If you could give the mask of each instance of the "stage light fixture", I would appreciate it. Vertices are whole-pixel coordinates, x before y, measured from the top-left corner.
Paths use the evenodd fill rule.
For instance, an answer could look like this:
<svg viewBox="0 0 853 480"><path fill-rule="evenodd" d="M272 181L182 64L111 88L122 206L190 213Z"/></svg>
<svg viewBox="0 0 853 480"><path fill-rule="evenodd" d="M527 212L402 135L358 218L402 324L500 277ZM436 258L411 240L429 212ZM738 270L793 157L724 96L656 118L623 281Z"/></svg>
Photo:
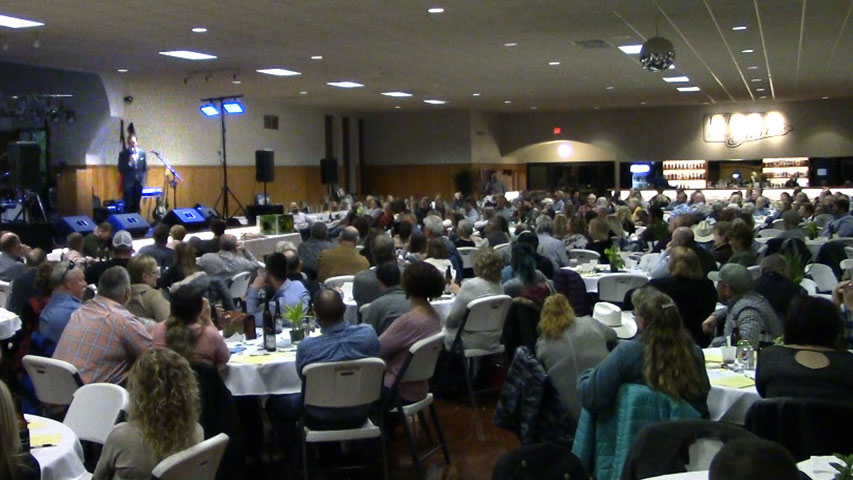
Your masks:
<svg viewBox="0 0 853 480"><path fill-rule="evenodd" d="M221 105L224 111L229 114L241 114L245 112L245 111L241 103L235 100L225 102Z"/></svg>
<svg viewBox="0 0 853 480"><path fill-rule="evenodd" d="M207 104L200 107L201 112L205 115L205 116L210 117L216 116L220 114L219 110L215 105L211 104Z"/></svg>

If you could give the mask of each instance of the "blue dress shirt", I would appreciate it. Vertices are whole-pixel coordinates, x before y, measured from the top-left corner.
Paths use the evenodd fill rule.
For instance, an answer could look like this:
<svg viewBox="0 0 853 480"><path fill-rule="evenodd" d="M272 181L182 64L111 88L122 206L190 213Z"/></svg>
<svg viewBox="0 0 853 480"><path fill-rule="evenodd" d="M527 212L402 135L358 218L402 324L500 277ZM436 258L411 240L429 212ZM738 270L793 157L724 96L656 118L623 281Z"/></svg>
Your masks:
<svg viewBox="0 0 853 480"><path fill-rule="evenodd" d="M301 302L306 313L310 302L310 295L302 283L298 281L285 280L285 281L269 302L271 313L275 314L275 301L279 303L281 313L283 314L286 307L292 306ZM255 324L259 327L263 325L263 306L258 305L258 290L250 287L247 294L247 311L255 317Z"/></svg>
<svg viewBox="0 0 853 480"><path fill-rule="evenodd" d="M69 294L62 292L54 292L51 296L49 302L42 311L39 317L39 332L46 338L56 344L59 340L63 331L69 320L72 313L78 309L82 304L80 300Z"/></svg>
<svg viewBox="0 0 853 480"><path fill-rule="evenodd" d="M378 357L380 350L379 340L374 329L369 325L365 324L351 325L344 320L322 329L320 336L306 338L298 344L296 355L296 364L297 372L302 379L302 368L310 363L352 360L370 357Z"/></svg>

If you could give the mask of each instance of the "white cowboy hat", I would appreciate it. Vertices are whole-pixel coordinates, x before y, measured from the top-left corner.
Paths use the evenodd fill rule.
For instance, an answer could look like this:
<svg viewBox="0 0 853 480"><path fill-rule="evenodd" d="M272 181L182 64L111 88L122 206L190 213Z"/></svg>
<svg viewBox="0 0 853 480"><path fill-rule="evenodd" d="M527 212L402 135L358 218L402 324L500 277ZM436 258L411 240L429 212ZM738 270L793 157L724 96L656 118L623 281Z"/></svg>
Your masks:
<svg viewBox="0 0 853 480"><path fill-rule="evenodd" d="M616 305L606 302L599 302L594 305L593 318L616 331L618 338L623 339L630 339L637 335L638 328L637 324L630 312L624 312Z"/></svg>

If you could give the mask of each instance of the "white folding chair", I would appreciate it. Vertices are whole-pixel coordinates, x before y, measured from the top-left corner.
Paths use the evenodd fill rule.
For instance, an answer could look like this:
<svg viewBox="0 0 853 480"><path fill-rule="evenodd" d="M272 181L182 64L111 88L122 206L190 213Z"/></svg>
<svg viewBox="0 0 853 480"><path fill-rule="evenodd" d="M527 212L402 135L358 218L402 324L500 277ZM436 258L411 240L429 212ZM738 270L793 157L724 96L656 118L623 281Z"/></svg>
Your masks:
<svg viewBox="0 0 853 480"><path fill-rule="evenodd" d="M511 247L510 243L504 243L493 246L493 250L501 255L504 260L505 265L508 265L511 259L511 253L510 249Z"/></svg>
<svg viewBox="0 0 853 480"><path fill-rule="evenodd" d="M457 250L461 259L463 269L469 269L473 268L473 258L478 249L475 247L458 247Z"/></svg>
<svg viewBox="0 0 853 480"><path fill-rule="evenodd" d="M800 286L805 290L808 295L814 295L817 293L818 289L817 283L813 280L808 278L803 278L800 283Z"/></svg>
<svg viewBox="0 0 853 480"><path fill-rule="evenodd" d="M785 230L784 224L784 220L780 218L781 219L774 220L771 225L771 229L784 230Z"/></svg>
<svg viewBox="0 0 853 480"><path fill-rule="evenodd" d="M768 228L762 230L758 232L758 238L773 238L777 237L783 233L783 230L772 228Z"/></svg>
<svg viewBox="0 0 853 480"><path fill-rule="evenodd" d="M499 343L491 348L487 349L477 348L467 348L464 344L463 335L469 333L492 332L500 336L512 299L506 295L483 296L468 303L467 308L467 314L461 324L451 347L451 353L458 353L462 355L465 367L465 376L472 408L476 409L475 392L473 388L470 369L471 363L469 359L503 353L505 349L504 345Z"/></svg>
<svg viewBox="0 0 853 480"><path fill-rule="evenodd" d="M239 300L239 302L244 302L247 295L251 274L251 272L241 272L231 277L229 289L232 300Z"/></svg>
<svg viewBox="0 0 853 480"><path fill-rule="evenodd" d="M354 275L342 275L328 278L322 283L328 288L342 287L344 283L352 283L354 280Z"/></svg>
<svg viewBox="0 0 853 480"><path fill-rule="evenodd" d="M23 365L33 384L38 400L44 404L59 405L71 405L74 393L84 384L76 368L68 362L51 358L32 355L27 355L22 358Z"/></svg>
<svg viewBox="0 0 853 480"><path fill-rule="evenodd" d="M622 305L624 297L628 291L642 287L649 282L649 278L643 275L618 273L603 275L599 280L598 285L599 300Z"/></svg>
<svg viewBox="0 0 853 480"><path fill-rule="evenodd" d="M840 267L842 271L847 271L845 270L853 269L853 259L847 258L849 259L845 259L840 262Z"/></svg>
<svg viewBox="0 0 853 480"><path fill-rule="evenodd" d="M588 263L593 260L597 261L600 260L601 255L597 252L593 250L581 249L569 249L567 252L569 259L577 259L578 263Z"/></svg>
<svg viewBox="0 0 853 480"><path fill-rule="evenodd" d="M814 263L806 265L805 272L807 274L816 282L819 292L831 292L838 282L838 280L830 266L818 263Z"/></svg>
<svg viewBox="0 0 853 480"><path fill-rule="evenodd" d="M385 362L378 358L366 358L357 360L336 362L314 363L305 366L302 371L303 377L303 406L299 421L302 452L303 473L305 480L309 479L307 456L307 443L332 442L380 438L382 446L383 478L388 479L388 468L385 435L381 428L384 416L380 408L379 425L374 425L368 418L360 428L333 430L316 430L307 426L305 420L305 407L328 408L336 409L361 407L370 405L380 400L385 368Z"/></svg>
<svg viewBox="0 0 853 480"><path fill-rule="evenodd" d="M73 399L62 423L73 430L81 440L93 442L103 445L116 422L121 412L126 410L129 402L128 392L122 387L114 384L104 383L94 383L81 386L74 394Z"/></svg>
<svg viewBox="0 0 853 480"><path fill-rule="evenodd" d="M761 275L761 267L758 265L752 265L754 266L747 267L747 269L750 273L752 277L753 280L758 279Z"/></svg>
<svg viewBox="0 0 853 480"><path fill-rule="evenodd" d="M230 438L223 432L215 436L179 452L175 453L160 461L152 471L151 477L158 480L183 480L187 479L200 480L211 480L215 479L220 462Z"/></svg>
<svg viewBox="0 0 853 480"><path fill-rule="evenodd" d="M391 397L395 403L392 407L399 413L403 427L405 431L409 447L419 478L423 478L421 462L426 458L440 449L444 455L445 463L450 464L450 459L448 450L433 403L433 394L428 391L424 398L404 406L398 394L399 385L411 382L420 382L429 380L433 376L435 368L443 343L446 332L442 331L436 334L418 341L410 347L408 355L391 389ZM424 412L428 407L430 412L439 443L422 456L418 455L410 427L406 418L416 415L431 445L432 440Z"/></svg>
<svg viewBox="0 0 853 480"><path fill-rule="evenodd" d="M359 324L363 322L363 318L367 310L370 305L370 303L366 303L366 304L361 305L358 310L357 321Z"/></svg>
<svg viewBox="0 0 853 480"><path fill-rule="evenodd" d="M853 247L849 246L848 246L844 248L846 254L848 258L849 259L853 259Z"/></svg>

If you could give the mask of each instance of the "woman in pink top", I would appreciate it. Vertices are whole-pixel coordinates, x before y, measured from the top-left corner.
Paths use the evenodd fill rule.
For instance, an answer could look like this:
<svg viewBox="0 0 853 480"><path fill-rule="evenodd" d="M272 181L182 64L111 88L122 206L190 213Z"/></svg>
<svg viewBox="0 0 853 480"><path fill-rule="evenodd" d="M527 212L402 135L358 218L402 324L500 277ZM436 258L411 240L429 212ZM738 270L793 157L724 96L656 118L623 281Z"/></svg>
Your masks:
<svg viewBox="0 0 853 480"><path fill-rule="evenodd" d="M200 286L192 283L181 287L171 293L171 314L169 320L157 324L152 332L154 348L168 348L173 350L189 360L205 362L221 370L230 358L230 351L224 341L223 337L213 325L211 319L209 302L204 296L204 289Z"/></svg>
<svg viewBox="0 0 853 480"><path fill-rule="evenodd" d="M411 310L398 318L379 336L380 348L380 357L387 363L384 385L387 389L392 387L407 357L409 348L418 341L438 333L441 329L440 319L436 311L429 303L430 299L440 297L444 291L445 281L444 276L436 267L421 260L408 266L403 273L401 283L411 305ZM421 400L427 395L429 387L427 381L401 383L399 387L399 395L405 404Z"/></svg>

